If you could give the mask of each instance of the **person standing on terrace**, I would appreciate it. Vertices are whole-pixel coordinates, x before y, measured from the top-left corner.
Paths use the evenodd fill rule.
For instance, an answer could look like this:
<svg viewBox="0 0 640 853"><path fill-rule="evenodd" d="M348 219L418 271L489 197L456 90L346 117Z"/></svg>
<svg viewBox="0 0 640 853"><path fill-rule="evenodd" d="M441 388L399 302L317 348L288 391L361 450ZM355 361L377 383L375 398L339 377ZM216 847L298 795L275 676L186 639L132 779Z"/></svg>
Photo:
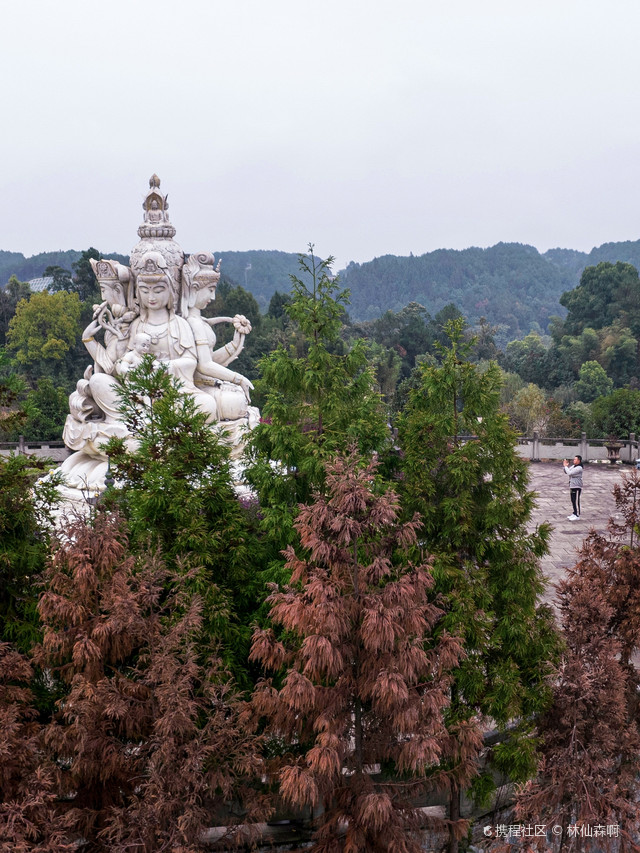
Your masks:
<svg viewBox="0 0 640 853"><path fill-rule="evenodd" d="M576 455L571 465L568 459L563 459L564 471L569 477L569 483L571 499L573 510L572 515L568 516L568 520L574 521L580 519L581 505L581 493L583 486L583 473L582 458L580 455Z"/></svg>

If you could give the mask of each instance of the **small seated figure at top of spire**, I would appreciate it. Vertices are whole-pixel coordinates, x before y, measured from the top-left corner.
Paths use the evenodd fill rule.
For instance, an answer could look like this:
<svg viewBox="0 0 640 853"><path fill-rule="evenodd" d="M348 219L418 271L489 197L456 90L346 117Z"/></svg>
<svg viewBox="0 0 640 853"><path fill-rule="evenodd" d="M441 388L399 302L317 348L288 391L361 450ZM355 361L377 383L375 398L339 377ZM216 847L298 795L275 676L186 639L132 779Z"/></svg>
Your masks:
<svg viewBox="0 0 640 853"><path fill-rule="evenodd" d="M147 212L147 218L149 222L157 223L162 221L163 217L163 213L157 200L153 199Z"/></svg>

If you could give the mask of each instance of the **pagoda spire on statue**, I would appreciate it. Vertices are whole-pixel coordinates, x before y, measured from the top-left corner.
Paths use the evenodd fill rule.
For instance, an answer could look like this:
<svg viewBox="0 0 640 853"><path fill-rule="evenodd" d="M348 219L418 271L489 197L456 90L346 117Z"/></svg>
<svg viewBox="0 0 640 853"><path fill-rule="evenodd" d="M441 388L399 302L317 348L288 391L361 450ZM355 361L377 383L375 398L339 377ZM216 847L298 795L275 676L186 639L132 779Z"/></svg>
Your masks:
<svg viewBox="0 0 640 853"><path fill-rule="evenodd" d="M170 239L175 236L176 230L169 220L167 195L160 191L160 179L154 173L149 181L149 190L143 203L144 220L138 229L138 235L142 238L161 238Z"/></svg>
<svg viewBox="0 0 640 853"><path fill-rule="evenodd" d="M143 221L137 231L141 241L132 249L130 257L131 269L136 278L153 261L157 266L167 268L171 275L174 306L179 307L181 296L181 273L184 262L184 251L174 239L176 229L169 220L167 195L160 190L160 178L154 174L149 181L149 190L143 202Z"/></svg>

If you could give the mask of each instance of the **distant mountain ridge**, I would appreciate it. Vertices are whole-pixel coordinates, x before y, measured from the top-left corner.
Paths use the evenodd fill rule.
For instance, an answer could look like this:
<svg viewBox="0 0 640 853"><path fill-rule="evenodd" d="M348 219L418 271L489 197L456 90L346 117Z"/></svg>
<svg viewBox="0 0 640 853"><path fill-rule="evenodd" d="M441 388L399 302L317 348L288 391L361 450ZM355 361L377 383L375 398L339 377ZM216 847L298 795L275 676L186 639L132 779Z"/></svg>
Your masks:
<svg viewBox="0 0 640 853"><path fill-rule="evenodd" d="M640 269L640 240L603 244L587 253L558 247L541 254L535 247L514 243L503 243L487 248L474 247L462 250L441 249L418 256L385 255L363 263L352 262L340 272L342 284L351 291L350 316L357 321L374 319L389 310L397 312L410 302L419 302L433 315L452 301L473 324L483 315L492 323L502 327L501 336L507 339L522 336L532 329L546 332L550 316L566 314L559 302L560 294L577 286L583 268L604 261L625 261ZM274 291L289 292L291 275L298 273L298 254L272 250L246 251L215 251L216 258L222 259L222 271L226 278L247 288L265 312ZM70 250L44 253L27 258L19 253L0 251L0 282L5 283L13 273L22 281L41 276L48 265L57 265L70 269L82 252Z"/></svg>
<svg viewBox="0 0 640 853"><path fill-rule="evenodd" d="M398 311L411 300L420 303L433 315L452 301L473 324L483 315L492 323L503 326L503 335L509 339L523 335L532 329L547 332L550 316L564 316L567 311L558 303L562 293L577 286L583 269L603 261L624 261L640 268L640 240L604 244L588 253L567 249L553 249L541 254L534 246L501 243L485 249L439 250L419 256L402 257L387 255L362 264L351 263L341 274L342 283L351 290L351 315L356 319L373 319L388 310Z"/></svg>
<svg viewBox="0 0 640 853"><path fill-rule="evenodd" d="M243 286L256 298L262 312L266 312L271 298L276 291L284 293L291 289L291 276L299 273L298 253L290 253L274 250L250 250L248 251L214 251L215 258L221 261L221 270L224 276L234 283Z"/></svg>
<svg viewBox="0 0 640 853"><path fill-rule="evenodd" d="M3 287L13 274L21 281L25 281L42 276L46 267L56 265L71 271L72 266L81 256L81 251L70 250L53 252L45 252L26 258L22 253L0 250L0 282Z"/></svg>
<svg viewBox="0 0 640 853"><path fill-rule="evenodd" d="M63 250L41 253L28 257L21 253L0 250L0 286L4 286L13 274L21 281L26 281L43 276L45 269L49 266L58 266L71 272L73 264L79 260L82 255L82 251L76 250ZM119 259L124 256L114 252L103 256Z"/></svg>

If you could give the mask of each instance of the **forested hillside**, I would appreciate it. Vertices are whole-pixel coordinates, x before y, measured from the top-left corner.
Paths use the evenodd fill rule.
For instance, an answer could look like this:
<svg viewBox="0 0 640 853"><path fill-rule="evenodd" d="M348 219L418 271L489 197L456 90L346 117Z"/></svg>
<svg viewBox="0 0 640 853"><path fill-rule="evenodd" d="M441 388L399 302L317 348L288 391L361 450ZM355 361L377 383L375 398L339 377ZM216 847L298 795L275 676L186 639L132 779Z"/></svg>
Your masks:
<svg viewBox="0 0 640 853"><path fill-rule="evenodd" d="M297 274L299 267L299 254L272 250L253 250L251 251L215 251L215 257L221 260L221 268L224 276L232 282L243 286L254 296L263 312L267 310L272 295L277 291L281 293L289 292L291 288L291 275Z"/></svg>
<svg viewBox="0 0 640 853"><path fill-rule="evenodd" d="M506 327L503 333L508 339L520 336L531 330L547 331L550 317L557 315L563 317L566 312L559 302L562 293L577 287L583 268L604 261L623 261L640 267L640 241L619 243L607 243L586 253L568 249L552 249L541 255L533 246L502 243L486 249L474 248L458 251L444 249L418 256L402 257L387 255L362 264L351 263L342 273L342 284L351 290L350 314L356 320L375 319L387 310L397 312L410 302L420 303L433 315L452 301L472 323L484 316L492 323Z"/></svg>
<svg viewBox="0 0 640 853"><path fill-rule="evenodd" d="M40 253L27 258L21 253L0 250L0 285L4 286L13 274L20 280L24 281L43 276L46 268L50 266L56 266L70 270L73 264L79 261L83 253L78 250L71 250ZM113 253L105 253L104 257L112 257L124 261L125 256Z"/></svg>
<svg viewBox="0 0 640 853"><path fill-rule="evenodd" d="M385 255L363 263L352 262L340 272L342 285L351 291L349 314L356 321L376 319L389 310L397 313L411 302L420 303L432 316L452 302L472 324L485 317L498 328L497 338L502 344L533 331L547 333L551 316L565 317L566 311L559 302L562 293L577 287L583 268L604 261L613 262L622 261L640 268L640 244L640 240L604 244L588 253L557 247L542 254L534 247L521 244L501 243L485 249L473 247L463 250L442 249L418 256ZM266 311L274 291L289 292L291 284L290 276L297 271L298 254L272 250L216 251L225 278L246 288L255 298L262 312ZM48 266L57 266L68 269L81 257L81 251L39 253L27 259L20 253L0 251L0 283L5 284L12 274L22 281L42 275ZM102 254L126 262L125 256L110 253Z"/></svg>
<svg viewBox="0 0 640 853"><path fill-rule="evenodd" d="M12 275L23 281L42 276L45 268L50 265L54 265L70 268L72 263L79 259L81 252L72 250L37 254L27 258L22 253L0 250L0 281L3 287Z"/></svg>
<svg viewBox="0 0 640 853"><path fill-rule="evenodd" d="M363 264L351 263L343 273L342 283L351 290L351 315L357 319L373 319L389 309L396 312L409 303L416 302L424 306L431 315L453 302L470 321L484 315L493 323L506 326L510 338L526 332L538 323L542 330L546 330L550 316L564 313L558 302L560 295L574 285L570 271L547 260L532 246L501 243L488 249L472 248L461 251L440 250L420 256L399 257L385 256Z"/></svg>

